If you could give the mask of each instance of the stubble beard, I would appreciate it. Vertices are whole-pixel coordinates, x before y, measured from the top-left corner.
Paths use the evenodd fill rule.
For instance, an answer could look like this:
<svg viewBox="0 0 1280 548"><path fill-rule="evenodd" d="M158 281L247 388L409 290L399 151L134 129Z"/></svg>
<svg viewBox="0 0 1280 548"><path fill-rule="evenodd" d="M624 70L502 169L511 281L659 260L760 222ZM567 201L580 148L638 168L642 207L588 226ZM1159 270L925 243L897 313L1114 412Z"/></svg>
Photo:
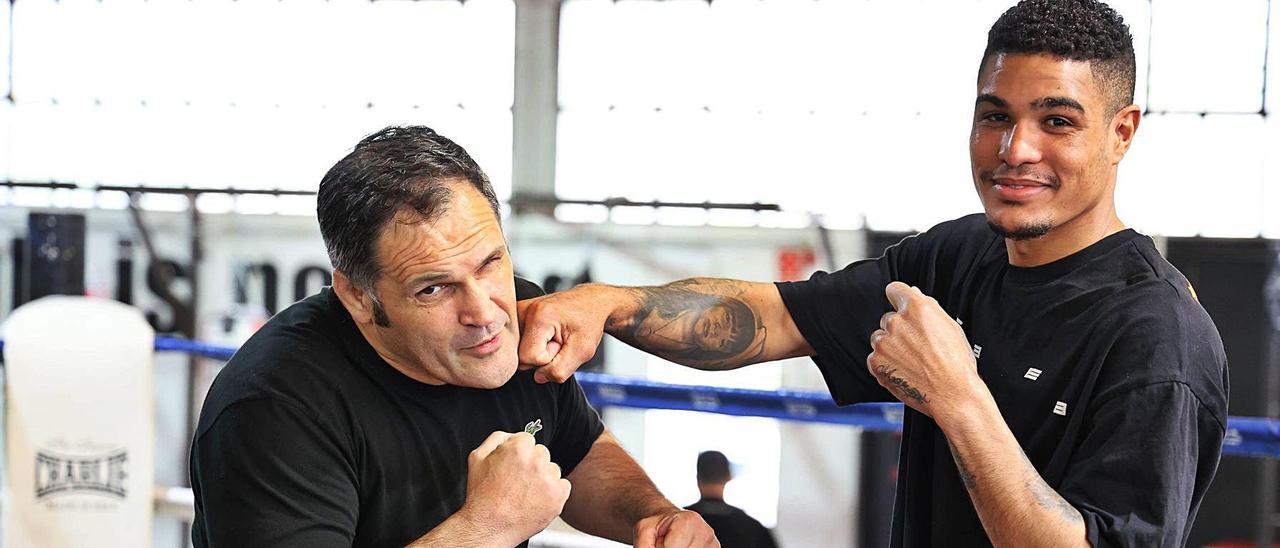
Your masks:
<svg viewBox="0 0 1280 548"><path fill-rule="evenodd" d="M1011 229L1006 229L995 223L988 220L988 226L994 233L1006 239L1017 241L1024 241L1036 239L1045 236L1053 227L1052 223L1047 221L1036 222Z"/></svg>

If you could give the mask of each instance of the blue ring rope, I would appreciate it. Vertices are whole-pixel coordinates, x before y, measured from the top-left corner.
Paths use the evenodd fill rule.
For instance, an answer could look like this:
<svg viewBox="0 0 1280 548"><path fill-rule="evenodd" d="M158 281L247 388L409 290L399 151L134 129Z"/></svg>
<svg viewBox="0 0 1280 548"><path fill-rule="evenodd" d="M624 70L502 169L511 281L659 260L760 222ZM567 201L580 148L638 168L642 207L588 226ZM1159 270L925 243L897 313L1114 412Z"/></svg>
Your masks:
<svg viewBox="0 0 1280 548"><path fill-rule="evenodd" d="M814 422L855 426L870 430L901 431L904 410L901 403L870 403L838 407L825 392L783 389L773 391L669 384L597 373L579 372L575 375L593 406L696 411L738 416L764 417L801 422ZM1223 445L1223 454L1260 457L1280 457L1280 420L1234 416L1228 418L1228 426ZM156 351L181 352L224 361L236 353L237 348L169 337L155 337ZM0 339L0 352L5 344Z"/></svg>

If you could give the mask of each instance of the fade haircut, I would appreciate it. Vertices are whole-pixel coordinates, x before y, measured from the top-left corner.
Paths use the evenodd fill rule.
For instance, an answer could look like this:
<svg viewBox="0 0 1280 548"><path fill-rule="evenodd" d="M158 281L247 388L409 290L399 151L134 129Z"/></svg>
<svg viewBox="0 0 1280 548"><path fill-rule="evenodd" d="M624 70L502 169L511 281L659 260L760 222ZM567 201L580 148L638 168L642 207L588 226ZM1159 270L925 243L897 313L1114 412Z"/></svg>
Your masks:
<svg viewBox="0 0 1280 548"><path fill-rule="evenodd" d="M1110 116L1133 103L1136 77L1136 67L1132 36L1122 17L1109 6L1094 0L1024 0L1003 13L990 29L979 72L985 67L989 58L997 54L1046 54L1068 60L1090 62L1092 75L1106 97Z"/></svg>
<svg viewBox="0 0 1280 548"><path fill-rule="evenodd" d="M699 454L696 463L696 475L698 484L718 484L727 483L731 478L729 461L725 455L718 451L707 451Z"/></svg>
<svg viewBox="0 0 1280 548"><path fill-rule="evenodd" d="M497 218L499 214L498 201L488 178L466 150L451 140L424 126L391 126L366 137L327 172L320 184L317 199L317 213L322 237L334 269L343 273L358 287L370 294L373 301L375 322L385 327L390 324L373 287L382 270L375 253L377 240L387 225L403 213L413 214L412 222L429 222L443 213L452 199L450 184L465 181L485 197Z"/></svg>

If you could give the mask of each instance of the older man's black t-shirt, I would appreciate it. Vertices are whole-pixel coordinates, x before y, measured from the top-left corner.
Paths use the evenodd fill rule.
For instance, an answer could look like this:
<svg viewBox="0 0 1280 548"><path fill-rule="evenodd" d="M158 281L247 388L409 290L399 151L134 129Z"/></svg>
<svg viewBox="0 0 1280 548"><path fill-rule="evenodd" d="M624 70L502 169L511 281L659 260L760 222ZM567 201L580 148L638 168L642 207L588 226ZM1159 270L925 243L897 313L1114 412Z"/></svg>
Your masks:
<svg viewBox="0 0 1280 548"><path fill-rule="evenodd" d="M1007 424L1042 477L1083 515L1092 546L1181 546L1218 464L1227 415L1227 364L1219 334L1184 277L1160 256L1150 239L1131 230L1116 233L1064 259L1036 268L1011 267L1003 240L990 231L982 214L945 223L891 247L880 259L857 262L835 273L816 273L809 281L778 284L781 296L804 337L816 352L815 360L838 404L895 399L866 370L869 340L883 313L891 310L883 289L894 279L921 288L962 324L977 361L979 374L990 389ZM909 409L905 417L892 535L892 546L982 546L990 543L958 474L944 435L929 417Z"/></svg>
<svg viewBox="0 0 1280 548"><path fill-rule="evenodd" d="M279 313L246 343L219 374L205 400L191 454L191 475L197 510L191 533L195 546L306 546L403 546L419 538L458 510L466 499L467 455L494 431L520 432L531 424L542 426L534 436L568 476L604 429L576 382L536 384L530 372L518 372L506 385L493 390L428 385L409 379L382 360L363 338L330 288ZM517 279L518 298L540 294L536 286Z"/></svg>

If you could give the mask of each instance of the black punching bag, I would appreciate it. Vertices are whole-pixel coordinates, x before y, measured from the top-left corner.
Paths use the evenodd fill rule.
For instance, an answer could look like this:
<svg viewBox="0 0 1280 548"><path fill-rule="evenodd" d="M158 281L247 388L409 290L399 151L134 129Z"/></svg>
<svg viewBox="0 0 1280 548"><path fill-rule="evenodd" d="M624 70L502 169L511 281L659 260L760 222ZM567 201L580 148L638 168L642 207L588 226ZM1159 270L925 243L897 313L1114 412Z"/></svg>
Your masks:
<svg viewBox="0 0 1280 548"><path fill-rule="evenodd" d="M42 213L30 213L28 217L28 231L23 250L24 276L20 302L16 302L14 306L50 295L85 295L85 217L80 214Z"/></svg>

